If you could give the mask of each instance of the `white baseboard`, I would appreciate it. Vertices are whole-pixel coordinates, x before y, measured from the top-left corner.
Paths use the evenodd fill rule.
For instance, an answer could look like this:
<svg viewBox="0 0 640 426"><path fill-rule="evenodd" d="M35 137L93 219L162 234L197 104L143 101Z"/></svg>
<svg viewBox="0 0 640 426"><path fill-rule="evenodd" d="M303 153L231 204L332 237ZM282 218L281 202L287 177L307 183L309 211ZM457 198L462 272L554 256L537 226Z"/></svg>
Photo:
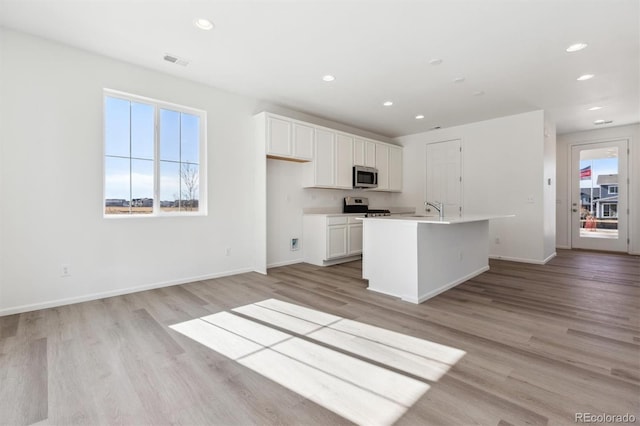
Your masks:
<svg viewBox="0 0 640 426"><path fill-rule="evenodd" d="M411 295L402 295L392 294L388 292L382 291L375 289L368 288L368 290L394 297L399 298L403 301L415 304L419 304L431 298L464 282L489 270L490 268L489 266L485 266L481 268L468 274L437 289L425 294L418 297L415 297Z"/></svg>
<svg viewBox="0 0 640 426"><path fill-rule="evenodd" d="M90 294L74 297L59 299L7 308L0 309L0 317L15 314L61 306L100 299L138 292L188 283L227 276L250 272L254 271L253 268L244 268L242 269L234 270L199 276L145 285Z"/></svg>
<svg viewBox="0 0 640 426"><path fill-rule="evenodd" d="M571 248L571 246L557 245L556 248L559 249L563 249L570 250Z"/></svg>
<svg viewBox="0 0 640 426"><path fill-rule="evenodd" d="M556 256L555 252L544 260L532 259L520 258L504 256L490 255L489 258L492 259L510 261L524 263L536 264L543 265Z"/></svg>
<svg viewBox="0 0 640 426"><path fill-rule="evenodd" d="M487 271L491 268L487 265L460 278L454 281L449 283L442 287L422 295L416 301L408 300L412 303L421 303L427 300L436 296L441 293L450 289Z"/></svg>
<svg viewBox="0 0 640 426"><path fill-rule="evenodd" d="M272 268L290 265L304 262L304 258L298 258L300 259L286 260L288 261L275 262L267 265L267 268Z"/></svg>

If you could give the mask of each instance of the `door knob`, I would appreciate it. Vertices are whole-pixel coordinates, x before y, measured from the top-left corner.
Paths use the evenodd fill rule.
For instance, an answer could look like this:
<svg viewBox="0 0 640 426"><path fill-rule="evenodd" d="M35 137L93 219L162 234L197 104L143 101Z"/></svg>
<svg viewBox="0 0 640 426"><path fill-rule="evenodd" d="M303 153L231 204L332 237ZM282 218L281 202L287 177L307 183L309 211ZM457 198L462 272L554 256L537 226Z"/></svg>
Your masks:
<svg viewBox="0 0 640 426"><path fill-rule="evenodd" d="M573 212L577 212L579 210L575 209L572 209Z"/></svg>

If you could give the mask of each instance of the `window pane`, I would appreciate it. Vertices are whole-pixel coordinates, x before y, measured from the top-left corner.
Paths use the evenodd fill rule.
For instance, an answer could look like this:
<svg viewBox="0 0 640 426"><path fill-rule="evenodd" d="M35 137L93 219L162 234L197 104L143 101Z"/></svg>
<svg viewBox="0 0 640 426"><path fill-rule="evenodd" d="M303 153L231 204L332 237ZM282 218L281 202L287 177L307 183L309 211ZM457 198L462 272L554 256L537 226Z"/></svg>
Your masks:
<svg viewBox="0 0 640 426"><path fill-rule="evenodd" d="M105 160L105 214L129 214L130 190L130 173L129 171L130 163L129 159L106 157Z"/></svg>
<svg viewBox="0 0 640 426"><path fill-rule="evenodd" d="M138 158L153 160L154 156L154 109L152 105L137 103L131 103L131 157Z"/></svg>
<svg viewBox="0 0 640 426"><path fill-rule="evenodd" d="M186 163L182 163L180 185L181 183L181 211L198 211L199 203L199 168L195 165Z"/></svg>
<svg viewBox="0 0 640 426"><path fill-rule="evenodd" d="M619 238L617 214L618 192L612 193L611 188L618 186L618 147L582 150L580 154L580 180L581 202L581 221L580 238L600 238L615 239Z"/></svg>
<svg viewBox="0 0 640 426"><path fill-rule="evenodd" d="M175 111L160 109L160 160L180 161L180 113Z"/></svg>
<svg viewBox="0 0 640 426"><path fill-rule="evenodd" d="M181 116L182 121L181 132L181 161L197 164L199 163L199 128L200 120L198 116L182 113Z"/></svg>
<svg viewBox="0 0 640 426"><path fill-rule="evenodd" d="M106 97L105 104L105 155L129 157L130 153L130 101L110 97Z"/></svg>
<svg viewBox="0 0 640 426"><path fill-rule="evenodd" d="M153 160L132 160L131 186L132 190L132 213L141 214L149 214L153 212Z"/></svg>
<svg viewBox="0 0 640 426"><path fill-rule="evenodd" d="M160 163L160 206L162 211L178 211L180 196L180 170L179 163L162 161Z"/></svg>

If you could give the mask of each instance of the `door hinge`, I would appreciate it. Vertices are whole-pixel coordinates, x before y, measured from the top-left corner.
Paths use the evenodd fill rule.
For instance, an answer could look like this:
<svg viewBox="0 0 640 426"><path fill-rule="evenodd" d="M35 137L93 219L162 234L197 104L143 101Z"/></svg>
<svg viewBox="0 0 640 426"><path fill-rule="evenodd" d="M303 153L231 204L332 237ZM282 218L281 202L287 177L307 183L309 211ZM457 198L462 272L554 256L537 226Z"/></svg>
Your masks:
<svg viewBox="0 0 640 426"><path fill-rule="evenodd" d="M462 182L462 177L459 177L459 182Z"/></svg>
<svg viewBox="0 0 640 426"><path fill-rule="evenodd" d="M462 152L462 147L459 147L459 152Z"/></svg>
<svg viewBox="0 0 640 426"><path fill-rule="evenodd" d="M627 238L627 245L631 244L630 243L630 238Z"/></svg>

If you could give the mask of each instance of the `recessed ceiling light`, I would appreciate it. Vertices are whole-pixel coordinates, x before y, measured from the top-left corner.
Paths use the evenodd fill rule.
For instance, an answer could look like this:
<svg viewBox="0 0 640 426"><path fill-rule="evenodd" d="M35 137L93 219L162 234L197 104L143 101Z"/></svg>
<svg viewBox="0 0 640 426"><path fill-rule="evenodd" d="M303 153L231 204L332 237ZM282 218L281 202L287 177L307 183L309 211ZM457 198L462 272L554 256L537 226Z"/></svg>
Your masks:
<svg viewBox="0 0 640 426"><path fill-rule="evenodd" d="M212 22L206 19L202 18L198 19L195 19L193 23L197 27L203 30L211 30L214 26Z"/></svg>
<svg viewBox="0 0 640 426"><path fill-rule="evenodd" d="M416 114L415 119L419 120L424 119L425 116L423 115L417 115Z"/></svg>
<svg viewBox="0 0 640 426"><path fill-rule="evenodd" d="M586 75L582 75L576 79L579 81L583 81L588 80L594 77L594 75L592 74L584 74Z"/></svg>
<svg viewBox="0 0 640 426"><path fill-rule="evenodd" d="M474 96L481 96L485 94L485 92L481 90L478 90L473 93Z"/></svg>
<svg viewBox="0 0 640 426"><path fill-rule="evenodd" d="M322 77L322 80L326 82L331 82L335 80L335 76L331 75L326 75Z"/></svg>
<svg viewBox="0 0 640 426"><path fill-rule="evenodd" d="M385 106L392 106L393 104L393 102L391 101L386 101L382 104Z"/></svg>
<svg viewBox="0 0 640 426"><path fill-rule="evenodd" d="M571 45L565 50L570 53L579 51L587 47L588 45L585 43L576 43Z"/></svg>
<svg viewBox="0 0 640 426"><path fill-rule="evenodd" d="M429 61L430 64L435 66L436 65L440 65L443 61L442 59L438 58L434 58Z"/></svg>
<svg viewBox="0 0 640 426"><path fill-rule="evenodd" d="M461 83L465 81L465 77L464 77L460 76L462 77L457 77L452 81L455 83Z"/></svg>
<svg viewBox="0 0 640 426"><path fill-rule="evenodd" d="M613 122L613 120L608 120L598 119L600 120L595 120L593 123L596 125L609 124Z"/></svg>
<svg viewBox="0 0 640 426"><path fill-rule="evenodd" d="M599 106L595 106L588 109L590 111L594 111L602 109L604 107Z"/></svg>

